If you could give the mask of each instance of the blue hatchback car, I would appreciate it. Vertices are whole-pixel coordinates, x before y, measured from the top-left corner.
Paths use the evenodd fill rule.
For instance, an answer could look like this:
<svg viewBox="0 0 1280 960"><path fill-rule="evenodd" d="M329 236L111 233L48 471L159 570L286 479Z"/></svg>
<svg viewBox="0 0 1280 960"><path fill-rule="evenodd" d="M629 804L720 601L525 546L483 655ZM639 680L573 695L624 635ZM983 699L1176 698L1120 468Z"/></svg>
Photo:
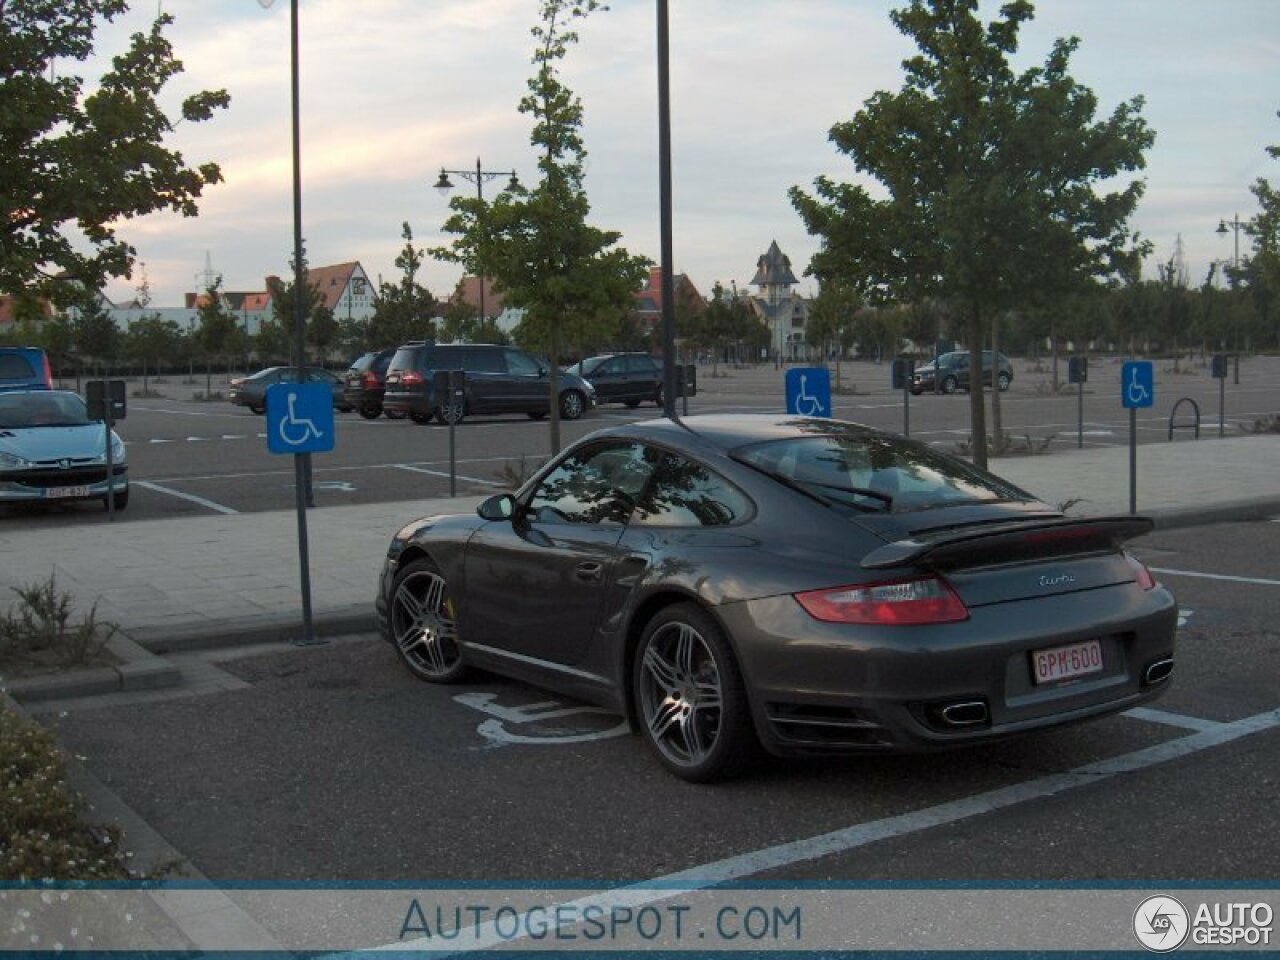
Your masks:
<svg viewBox="0 0 1280 960"><path fill-rule="evenodd" d="M0 391L42 389L51 389L51 371L47 356L43 350L35 347L14 347L0 346Z"/></svg>

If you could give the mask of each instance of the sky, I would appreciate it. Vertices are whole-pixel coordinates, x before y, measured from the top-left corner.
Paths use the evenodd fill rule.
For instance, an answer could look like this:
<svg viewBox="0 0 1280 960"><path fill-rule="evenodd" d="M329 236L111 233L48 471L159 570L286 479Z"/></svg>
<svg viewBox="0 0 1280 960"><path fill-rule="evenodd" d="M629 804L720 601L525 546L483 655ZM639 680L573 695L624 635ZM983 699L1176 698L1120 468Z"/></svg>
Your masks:
<svg viewBox="0 0 1280 960"><path fill-rule="evenodd" d="M447 203L433 188L441 168L515 172L530 184L536 170L528 119L516 110L529 78L541 0L299 0L303 231L310 263L318 266L358 260L373 279L397 280L402 223L409 222L418 246L442 245ZM827 141L832 124L850 119L873 92L902 87L901 63L915 48L890 23L891 0L670 0L674 268L707 295L715 283L746 288L771 241L790 257L804 295L817 293L804 271L818 246L786 198L789 186L810 189L815 176L857 181L853 164ZM1190 282L1201 283L1212 261L1234 257L1233 217L1247 220L1258 208L1248 188L1261 175L1280 182L1280 166L1264 150L1280 141L1280 0L1040 0L1013 62L1020 70L1042 63L1056 37L1079 37L1070 73L1099 97L1098 120L1137 94L1147 100L1143 115L1157 135L1142 176L1147 191L1130 225L1155 245L1147 273L1173 255L1180 236ZM261 290L267 274L287 275L292 247L289 1L135 0L131 13L99 31L98 51L119 53L129 33L147 29L159 8L176 20L166 33L185 69L163 93L173 117L181 98L202 89L226 88L232 105L204 124L179 124L169 141L189 163L218 162L226 181L207 190L196 219L164 212L121 223L120 236L136 247L156 307L180 306L185 292L201 288L209 264L228 290ZM592 225L622 233L621 244L633 253L660 260L656 2L618 0L578 25L580 40L561 64L562 81L582 100ZM419 278L438 297L451 293L461 269L428 259ZM134 298L143 271L106 289L116 303ZM998 5L982 0L983 17L994 18ZM85 76L97 77L103 64L89 63ZM458 190L476 189L455 175Z"/></svg>

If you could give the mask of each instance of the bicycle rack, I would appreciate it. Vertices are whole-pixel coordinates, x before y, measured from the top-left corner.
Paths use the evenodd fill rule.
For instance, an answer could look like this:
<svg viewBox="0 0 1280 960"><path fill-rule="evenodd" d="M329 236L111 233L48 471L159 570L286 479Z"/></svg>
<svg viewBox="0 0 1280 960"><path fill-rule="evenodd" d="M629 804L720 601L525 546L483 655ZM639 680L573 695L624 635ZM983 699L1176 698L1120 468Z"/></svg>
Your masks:
<svg viewBox="0 0 1280 960"><path fill-rule="evenodd" d="M1168 439L1172 441L1175 428L1183 429L1193 427L1195 440L1200 438L1200 410L1197 402L1193 398L1185 397L1179 399L1174 405L1170 414L1168 429ZM1189 403L1194 411L1195 419L1194 424L1176 425L1175 420L1179 407L1184 403Z"/></svg>

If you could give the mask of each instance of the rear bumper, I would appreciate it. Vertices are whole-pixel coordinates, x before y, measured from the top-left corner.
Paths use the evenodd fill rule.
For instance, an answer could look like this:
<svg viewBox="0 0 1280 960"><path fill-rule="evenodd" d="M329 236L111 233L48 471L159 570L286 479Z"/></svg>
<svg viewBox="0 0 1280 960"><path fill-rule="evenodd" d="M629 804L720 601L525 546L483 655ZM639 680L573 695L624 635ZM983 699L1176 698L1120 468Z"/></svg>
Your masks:
<svg viewBox="0 0 1280 960"><path fill-rule="evenodd" d="M1129 708L1159 696L1169 684L1178 614L1173 597L1161 588L1146 593L1131 585L971 609L971 619L963 623L923 627L853 627L813 621L789 595L716 608L735 641L760 739L770 752L786 754L928 750L991 740L1023 732L1062 725ZM1036 685L1032 680L1031 652L1070 644L1097 638L1103 647L1103 672L1055 684Z"/></svg>

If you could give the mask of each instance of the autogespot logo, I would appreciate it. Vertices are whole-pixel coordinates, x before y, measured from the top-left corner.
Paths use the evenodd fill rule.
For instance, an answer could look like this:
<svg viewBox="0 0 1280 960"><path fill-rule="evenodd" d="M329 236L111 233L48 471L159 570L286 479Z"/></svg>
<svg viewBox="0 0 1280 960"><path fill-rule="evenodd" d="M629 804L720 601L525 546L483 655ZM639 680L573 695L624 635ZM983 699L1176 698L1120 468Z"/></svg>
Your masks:
<svg viewBox="0 0 1280 960"><path fill-rule="evenodd" d="M1189 931L1190 919L1188 912L1178 900L1168 896L1158 895L1147 898L1138 906L1133 918L1134 932L1139 942L1146 948L1154 952L1163 953L1177 949L1186 939Z"/></svg>

